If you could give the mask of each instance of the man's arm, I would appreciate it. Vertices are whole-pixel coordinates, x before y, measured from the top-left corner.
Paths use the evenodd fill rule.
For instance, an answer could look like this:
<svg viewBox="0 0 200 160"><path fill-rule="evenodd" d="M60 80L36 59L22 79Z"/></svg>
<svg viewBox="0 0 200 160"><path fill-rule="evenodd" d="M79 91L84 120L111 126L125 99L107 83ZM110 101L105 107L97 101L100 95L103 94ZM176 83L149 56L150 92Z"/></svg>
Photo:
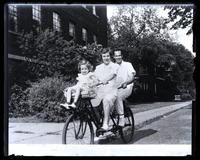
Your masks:
<svg viewBox="0 0 200 160"><path fill-rule="evenodd" d="M135 75L135 73L132 73L129 77L127 81L121 84L122 88L126 88L127 86L128 85L132 83L133 83Z"/></svg>
<svg viewBox="0 0 200 160"><path fill-rule="evenodd" d="M126 82L122 83L121 87L122 85L122 88L126 88L127 86L128 85L132 83L133 83L135 75L136 75L136 72L131 63L129 63L128 68L127 68L130 74L129 73L128 80Z"/></svg>

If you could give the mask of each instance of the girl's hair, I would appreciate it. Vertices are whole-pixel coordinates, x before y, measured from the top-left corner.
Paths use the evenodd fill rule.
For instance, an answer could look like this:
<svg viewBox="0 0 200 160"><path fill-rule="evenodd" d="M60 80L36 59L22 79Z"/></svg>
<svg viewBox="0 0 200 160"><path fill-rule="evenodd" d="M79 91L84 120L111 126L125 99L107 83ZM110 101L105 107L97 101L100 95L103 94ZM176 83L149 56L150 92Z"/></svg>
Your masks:
<svg viewBox="0 0 200 160"><path fill-rule="evenodd" d="M78 70L80 73L81 67L81 65L86 65L86 66L91 73L93 71L93 67L89 61L85 60L81 60L78 64Z"/></svg>

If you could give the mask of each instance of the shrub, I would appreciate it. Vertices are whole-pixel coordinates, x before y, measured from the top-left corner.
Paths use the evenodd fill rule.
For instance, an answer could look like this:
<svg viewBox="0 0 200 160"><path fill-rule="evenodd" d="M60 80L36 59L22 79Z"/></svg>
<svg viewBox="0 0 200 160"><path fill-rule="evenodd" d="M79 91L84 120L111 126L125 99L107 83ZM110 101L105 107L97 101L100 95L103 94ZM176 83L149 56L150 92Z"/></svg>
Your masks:
<svg viewBox="0 0 200 160"><path fill-rule="evenodd" d="M9 117L22 117L30 115L30 108L28 104L27 103L27 91L24 91L21 86L17 85L13 85L11 88L11 93L8 105L9 107Z"/></svg>
<svg viewBox="0 0 200 160"><path fill-rule="evenodd" d="M192 98L192 96L188 93L182 93L181 96L181 100L191 100Z"/></svg>
<svg viewBox="0 0 200 160"><path fill-rule="evenodd" d="M65 100L63 93L64 88L73 85L71 82L65 82L63 77L58 75L56 75L52 77L47 77L40 80L31 84L31 87L27 88L26 92L29 94L27 96L28 100L27 102L30 107L31 113L33 115L37 115L37 116L45 121L53 121L58 122L62 121L66 119L68 113L59 106L59 104L64 102Z"/></svg>

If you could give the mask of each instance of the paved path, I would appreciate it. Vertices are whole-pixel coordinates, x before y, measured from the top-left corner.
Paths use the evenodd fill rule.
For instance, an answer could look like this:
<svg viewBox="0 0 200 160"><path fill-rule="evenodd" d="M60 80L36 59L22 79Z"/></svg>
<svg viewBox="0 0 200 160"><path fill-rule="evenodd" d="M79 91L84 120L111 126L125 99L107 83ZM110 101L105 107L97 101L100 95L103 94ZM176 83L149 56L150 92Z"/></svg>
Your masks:
<svg viewBox="0 0 200 160"><path fill-rule="evenodd" d="M143 127L139 129L135 132L133 143L136 144L183 144L183 145L187 144L191 144L192 134L192 111L191 106L189 106L181 109L167 116L165 116L161 119Z"/></svg>
<svg viewBox="0 0 200 160"><path fill-rule="evenodd" d="M64 123L9 123L9 144L61 144L61 136ZM135 120L136 129L137 129L160 118L164 115L171 113L183 107L190 105L193 102L189 101L191 102L184 102L173 105L163 107L141 112L134 114Z"/></svg>
<svg viewBox="0 0 200 160"><path fill-rule="evenodd" d="M115 145L64 145L61 144L61 134L64 123L9 123L9 155L16 154L14 155L35 156L182 156L191 155L191 145L144 145L139 145L135 144L131 145ZM192 104L192 102L183 102L176 105L172 105L155 109L134 114L135 117L136 127L139 128L146 124L151 122L165 115Z"/></svg>

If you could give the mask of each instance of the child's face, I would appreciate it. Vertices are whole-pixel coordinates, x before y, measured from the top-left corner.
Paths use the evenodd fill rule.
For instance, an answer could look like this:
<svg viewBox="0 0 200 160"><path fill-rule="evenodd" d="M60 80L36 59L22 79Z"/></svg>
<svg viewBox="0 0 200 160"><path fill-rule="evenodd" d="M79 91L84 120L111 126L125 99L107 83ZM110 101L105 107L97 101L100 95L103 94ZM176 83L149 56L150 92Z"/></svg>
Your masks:
<svg viewBox="0 0 200 160"><path fill-rule="evenodd" d="M81 73L82 75L86 75L89 71L89 70L86 65L81 65L80 67Z"/></svg>

